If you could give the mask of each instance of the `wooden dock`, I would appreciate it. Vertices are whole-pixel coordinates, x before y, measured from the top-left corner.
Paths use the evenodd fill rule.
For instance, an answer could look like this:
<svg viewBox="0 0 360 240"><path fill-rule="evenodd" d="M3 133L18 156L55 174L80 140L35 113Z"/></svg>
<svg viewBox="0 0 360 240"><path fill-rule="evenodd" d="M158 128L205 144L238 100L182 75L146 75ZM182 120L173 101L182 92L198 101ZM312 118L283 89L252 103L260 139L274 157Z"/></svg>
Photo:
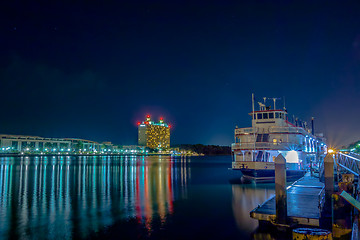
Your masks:
<svg viewBox="0 0 360 240"><path fill-rule="evenodd" d="M324 184L319 181L319 178L312 177L307 175L295 182L287 188L287 214L290 225L297 224L319 227L321 207L321 203L324 195ZM250 216L255 219L262 221L267 221L276 224L276 209L275 196L274 196L250 212Z"/></svg>

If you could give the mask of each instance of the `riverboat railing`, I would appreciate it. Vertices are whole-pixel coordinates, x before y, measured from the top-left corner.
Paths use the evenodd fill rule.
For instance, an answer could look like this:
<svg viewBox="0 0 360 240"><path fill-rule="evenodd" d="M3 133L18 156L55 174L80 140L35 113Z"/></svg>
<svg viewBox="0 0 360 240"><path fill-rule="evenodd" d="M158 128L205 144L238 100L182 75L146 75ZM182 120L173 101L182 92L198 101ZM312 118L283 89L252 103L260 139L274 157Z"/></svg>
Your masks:
<svg viewBox="0 0 360 240"><path fill-rule="evenodd" d="M255 148L257 150L265 150L269 149L274 150L285 150L283 151L292 150L302 150L300 145L297 145L292 142L255 142L255 144L252 142L243 142L241 143L232 143L231 147L233 151L244 150L251 150Z"/></svg>
<svg viewBox="0 0 360 240"><path fill-rule="evenodd" d="M296 127L285 127L273 126L266 129L269 131L267 132L272 133L290 133L307 135L309 134L311 134L302 128ZM259 128L254 127L251 127L247 128L239 128L235 129L235 135L248 134L259 133ZM265 128L260 128L263 129Z"/></svg>

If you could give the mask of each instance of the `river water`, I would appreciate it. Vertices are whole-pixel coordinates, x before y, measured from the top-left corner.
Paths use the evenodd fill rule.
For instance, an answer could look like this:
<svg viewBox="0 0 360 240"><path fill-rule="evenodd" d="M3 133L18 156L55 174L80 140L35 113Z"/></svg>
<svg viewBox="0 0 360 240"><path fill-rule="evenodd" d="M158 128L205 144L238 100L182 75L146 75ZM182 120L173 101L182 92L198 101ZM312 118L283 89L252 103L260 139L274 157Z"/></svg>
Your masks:
<svg viewBox="0 0 360 240"><path fill-rule="evenodd" d="M265 236L254 233L259 223L249 217L249 211L270 197L274 195L274 185L230 184L229 180L240 177L240 172L228 170L231 166L231 156L174 157L166 156L87 156L27 157L0 157L0 239L7 239L207 239L249 239Z"/></svg>

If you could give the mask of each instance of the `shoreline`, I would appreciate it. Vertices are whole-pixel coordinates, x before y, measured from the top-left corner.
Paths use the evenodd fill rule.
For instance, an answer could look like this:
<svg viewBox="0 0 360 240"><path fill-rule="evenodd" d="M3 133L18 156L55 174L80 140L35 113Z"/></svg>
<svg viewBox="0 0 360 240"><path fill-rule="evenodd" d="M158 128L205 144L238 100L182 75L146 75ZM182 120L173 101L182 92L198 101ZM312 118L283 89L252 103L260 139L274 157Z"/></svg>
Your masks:
<svg viewBox="0 0 360 240"><path fill-rule="evenodd" d="M34 156L176 156L174 157L180 156L178 157L187 156L206 156L203 154L181 154L161 153L151 153L143 154L113 153L21 153L0 153L0 157L13 157Z"/></svg>

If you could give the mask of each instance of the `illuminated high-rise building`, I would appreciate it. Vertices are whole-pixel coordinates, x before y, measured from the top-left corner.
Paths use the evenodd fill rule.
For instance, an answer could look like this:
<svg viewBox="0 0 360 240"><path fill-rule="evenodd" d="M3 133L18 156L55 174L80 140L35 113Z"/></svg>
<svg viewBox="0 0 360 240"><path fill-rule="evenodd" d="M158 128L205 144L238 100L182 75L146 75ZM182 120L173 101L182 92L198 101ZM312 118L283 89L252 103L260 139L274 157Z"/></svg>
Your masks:
<svg viewBox="0 0 360 240"><path fill-rule="evenodd" d="M138 122L138 145L148 147L152 149L166 149L170 148L170 125L164 123L163 118L160 118L159 122L155 122L151 121L150 115L146 115L146 121L140 122Z"/></svg>

